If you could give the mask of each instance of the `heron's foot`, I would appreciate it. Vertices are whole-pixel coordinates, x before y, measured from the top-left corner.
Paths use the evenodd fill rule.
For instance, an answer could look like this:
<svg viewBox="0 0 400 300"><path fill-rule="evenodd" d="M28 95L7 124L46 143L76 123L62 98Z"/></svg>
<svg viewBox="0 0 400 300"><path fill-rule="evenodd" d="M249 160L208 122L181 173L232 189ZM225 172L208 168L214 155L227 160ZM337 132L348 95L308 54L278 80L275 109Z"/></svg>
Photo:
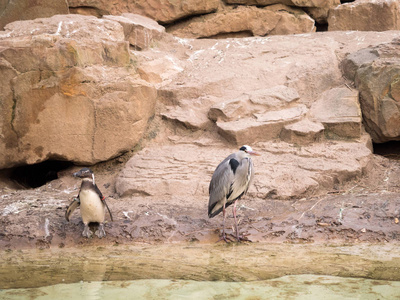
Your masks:
<svg viewBox="0 0 400 300"><path fill-rule="evenodd" d="M248 234L249 235L244 235L237 237L236 238L238 242L253 242L246 236L250 235Z"/></svg>
<svg viewBox="0 0 400 300"><path fill-rule="evenodd" d="M230 243L235 241L234 236L231 234L226 234L225 231L222 231L222 232L219 239L216 243L217 243L221 241L223 241L227 243Z"/></svg>
<svg viewBox="0 0 400 300"><path fill-rule="evenodd" d="M95 233L97 237L101 239L102 238L106 236L106 234L104 228L104 224L102 223L100 223L98 229Z"/></svg>
<svg viewBox="0 0 400 300"><path fill-rule="evenodd" d="M85 224L84 231L82 232L82 236L87 238L91 238L93 234L90 229L88 224Z"/></svg>
<svg viewBox="0 0 400 300"><path fill-rule="evenodd" d="M252 242L249 238L248 240L248 236L251 234L244 234L240 235L236 234L236 235L231 234L232 237L234 237L236 241L240 243L241 242Z"/></svg>

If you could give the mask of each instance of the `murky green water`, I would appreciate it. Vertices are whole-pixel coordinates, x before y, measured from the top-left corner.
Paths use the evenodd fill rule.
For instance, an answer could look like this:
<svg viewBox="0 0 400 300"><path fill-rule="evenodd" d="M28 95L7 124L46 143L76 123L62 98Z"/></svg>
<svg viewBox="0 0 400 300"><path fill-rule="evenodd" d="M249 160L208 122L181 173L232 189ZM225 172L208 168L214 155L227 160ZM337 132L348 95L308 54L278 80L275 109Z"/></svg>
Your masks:
<svg viewBox="0 0 400 300"><path fill-rule="evenodd" d="M394 243L375 245L362 244L349 246L270 244L249 244L231 245L219 244L209 245L197 244L157 245L90 247L35 250L1 251L0 266L0 299L126 299L136 295L134 299L386 299L400 299L400 246Z"/></svg>

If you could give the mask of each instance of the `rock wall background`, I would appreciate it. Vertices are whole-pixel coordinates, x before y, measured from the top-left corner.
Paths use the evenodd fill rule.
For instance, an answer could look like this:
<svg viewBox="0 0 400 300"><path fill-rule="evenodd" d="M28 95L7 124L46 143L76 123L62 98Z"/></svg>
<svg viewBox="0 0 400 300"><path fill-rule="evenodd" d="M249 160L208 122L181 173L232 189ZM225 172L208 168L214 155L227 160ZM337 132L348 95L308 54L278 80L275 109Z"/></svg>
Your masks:
<svg viewBox="0 0 400 300"><path fill-rule="evenodd" d="M127 0L114 1L96 0L57 0L53 1L41 0L34 1L23 0L19 1L0 1L0 28L13 21L31 19L69 13L75 14L92 15L99 17L106 15L120 15L124 13L134 13L150 18L165 26L169 32L182 37L211 37L228 35L248 36L255 35L260 36L278 34L289 34L327 30L331 31L344 30L381 31L400 29L399 13L400 5L398 1L386 0L373 1L369 0L342 1L338 0L219 0L181 1L159 0L148 1L144 0L135 1Z"/></svg>
<svg viewBox="0 0 400 300"><path fill-rule="evenodd" d="M1 122L0 165L2 169L54 160L68 161L81 165L91 165L109 160L136 149L140 149L116 178L115 193L121 196L140 195L154 196L154 182L160 182L157 191L171 195L204 196L210 175L220 160L243 144L249 144L267 154L258 160L254 197L264 198L268 197L289 198L321 193L364 174L371 164L372 141L378 143L400 139L398 36L400 10L398 2L386 0L372 1L359 0L342 4L338 1L251 0L207 1L116 1L60 0L45 9L46 1L38 1L30 5L24 1L2 3L0 21L4 28L0 33ZM198 173L191 171L196 167L191 165L197 157L206 163ZM170 170L178 162L178 177L187 179L171 179ZM35 19L9 23L13 19ZM314 32L323 28L327 25L328 32ZM185 191L178 187L187 184Z"/></svg>
<svg viewBox="0 0 400 300"><path fill-rule="evenodd" d="M400 140L399 43L399 1L381 0L341 3L335 0L128 1L41 1L0 1L0 82L0 228L0 247L10 248L115 244L134 241L150 242L217 241L221 218L209 219L207 215L208 185L213 172L220 161L243 144L249 144L262 155L255 159L255 180L239 207L242 232L250 234L253 241L303 242L324 241L398 241L399 195L400 164L373 154L373 144ZM70 175L83 165L90 166L96 174L96 182L106 197L115 221L106 224L107 238L90 240L81 239L82 223L77 212L68 224L64 217L65 208L77 193L80 182ZM43 182L33 188L28 182Z"/></svg>

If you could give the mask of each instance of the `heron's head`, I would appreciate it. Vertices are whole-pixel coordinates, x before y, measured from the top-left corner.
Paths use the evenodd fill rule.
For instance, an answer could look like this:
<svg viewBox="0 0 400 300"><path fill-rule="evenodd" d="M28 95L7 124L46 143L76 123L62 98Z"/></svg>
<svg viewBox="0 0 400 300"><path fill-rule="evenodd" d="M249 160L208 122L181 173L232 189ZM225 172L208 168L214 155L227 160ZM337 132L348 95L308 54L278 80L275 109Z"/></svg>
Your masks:
<svg viewBox="0 0 400 300"><path fill-rule="evenodd" d="M93 175L93 173L91 169L86 167L84 168L83 168L77 172L73 173L74 178L75 177L84 178L88 178L92 179Z"/></svg>
<svg viewBox="0 0 400 300"><path fill-rule="evenodd" d="M256 153L258 152L253 151L251 147L247 145L243 145L239 150L244 152L245 153L249 155L255 155L259 156L261 154Z"/></svg>

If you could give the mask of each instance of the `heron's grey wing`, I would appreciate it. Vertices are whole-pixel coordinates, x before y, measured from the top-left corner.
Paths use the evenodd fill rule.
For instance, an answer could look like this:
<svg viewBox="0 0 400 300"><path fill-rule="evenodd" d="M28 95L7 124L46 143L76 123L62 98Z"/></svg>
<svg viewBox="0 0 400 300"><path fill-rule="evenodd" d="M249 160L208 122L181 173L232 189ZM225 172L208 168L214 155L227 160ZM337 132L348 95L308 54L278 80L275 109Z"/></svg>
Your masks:
<svg viewBox="0 0 400 300"><path fill-rule="evenodd" d="M73 200L67 208L66 212L65 213L65 217L68 222L69 222L70 215L72 214L74 210L80 206L80 203L79 198L74 198Z"/></svg>
<svg viewBox="0 0 400 300"><path fill-rule="evenodd" d="M234 175L233 171L229 162L233 157L234 159L234 154L232 154L219 164L214 173L211 180L209 187L209 197L208 214L210 218L211 218L219 214L223 209L224 202L226 201L226 196L230 191L230 190Z"/></svg>
<svg viewBox="0 0 400 300"><path fill-rule="evenodd" d="M239 198L244 195L247 191L252 180L254 175L253 166L252 162L250 158L246 158L241 161L240 165L236 168L234 176L234 179L232 183L232 192L229 196L227 201L233 201Z"/></svg>

